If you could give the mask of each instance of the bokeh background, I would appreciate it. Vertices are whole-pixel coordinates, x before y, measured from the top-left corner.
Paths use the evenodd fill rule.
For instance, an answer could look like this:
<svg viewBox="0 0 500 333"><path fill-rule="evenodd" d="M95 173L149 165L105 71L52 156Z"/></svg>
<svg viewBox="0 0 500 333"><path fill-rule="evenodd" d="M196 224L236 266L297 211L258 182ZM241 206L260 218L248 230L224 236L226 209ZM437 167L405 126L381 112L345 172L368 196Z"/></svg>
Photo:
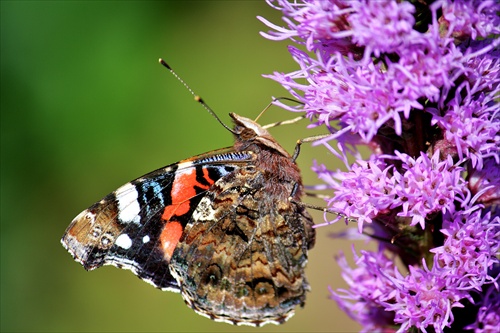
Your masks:
<svg viewBox="0 0 500 333"><path fill-rule="evenodd" d="M282 15L261 1L173 1L169 2L28 1L0 1L1 10L1 331L89 332L94 331L175 331L300 332L313 331L346 332L360 329L328 297L328 286L341 287L345 285L333 257L341 249L350 253L350 242L330 239L329 234L346 228L341 224L318 229L317 246L311 251L307 274L312 289L304 309L298 309L295 316L283 326L268 325L261 328L239 327L213 322L196 314L186 306L178 294L159 291L135 277L132 273L108 266L89 273L73 260L58 242L69 222L81 211L124 183L154 169L203 152L231 145L232 137L189 94L179 82L156 62L162 56L227 123L229 111L253 118L270 102L272 96L286 96L286 91L276 83L260 75L276 71L288 72L297 68L287 52L287 42L271 42L260 36L258 31L269 30L255 18L259 14L278 24ZM305 145L298 161L307 184L317 184L316 179L310 169L313 158L326 162L334 160L324 148ZM316 133L305 129L307 122L272 129L272 133L285 148L292 152L296 139ZM274 106L259 121L265 123L292 118L291 114ZM322 213L315 213L315 221L322 221ZM306 200L321 205L322 201Z"/></svg>

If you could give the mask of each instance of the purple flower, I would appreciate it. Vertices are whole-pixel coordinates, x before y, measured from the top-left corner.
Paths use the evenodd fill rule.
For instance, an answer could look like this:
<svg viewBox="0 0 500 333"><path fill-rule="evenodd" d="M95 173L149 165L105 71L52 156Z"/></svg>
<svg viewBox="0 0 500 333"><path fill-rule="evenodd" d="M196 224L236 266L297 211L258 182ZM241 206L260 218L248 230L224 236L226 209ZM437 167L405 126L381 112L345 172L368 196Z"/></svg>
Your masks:
<svg viewBox="0 0 500 333"><path fill-rule="evenodd" d="M481 291L482 286L486 283L496 283L497 276L489 275L500 262L497 257L500 247L500 216L491 217L491 211L483 215L482 211L477 205L473 205L469 208L446 214L441 232L445 237L443 245L429 250L435 254L433 269L440 272L441 276L447 278L449 284L461 290L474 290Z"/></svg>
<svg viewBox="0 0 500 333"><path fill-rule="evenodd" d="M374 252L362 251L359 257L353 249L353 254L357 268L350 268L347 263L345 256L341 253L337 258L337 262L343 271L342 275L349 286L349 290L340 289L336 291L330 288L331 298L337 302L340 308L344 311L351 317L363 325L363 332L371 332L394 324L394 313L385 310L385 302L388 297L395 297L395 291L390 277L395 278L398 273L392 258L388 258L382 251Z"/></svg>
<svg viewBox="0 0 500 333"><path fill-rule="evenodd" d="M348 34L348 23L344 17L353 10L345 5L343 1L311 1L307 3L290 3L286 1L280 1L278 6L274 6L271 1L267 1L271 6L282 11L285 15L282 19L288 24L289 29L280 27L273 24L262 17L257 17L263 22L270 27L276 30L269 33L260 33L265 37L274 40L295 39L295 37L300 37L301 43L307 45L307 50L312 50L315 44L319 44L323 43L328 44Z"/></svg>
<svg viewBox="0 0 500 333"><path fill-rule="evenodd" d="M485 160L484 167L480 170L469 167L467 179L469 186L472 195L477 196L477 201L487 207L495 207L500 206L500 168L498 167L498 163L493 157Z"/></svg>
<svg viewBox="0 0 500 333"><path fill-rule="evenodd" d="M323 165L314 167L313 170L317 172L320 179L324 180L331 188L336 190L335 195L329 201L329 207L336 211L341 212L347 217L358 221L358 226L361 233L364 222L371 223L373 218L380 214L385 214L394 200L394 198L386 194L393 192L394 185L389 177L385 176L392 167L386 167L382 161L378 161L366 162L360 161L356 164L352 165L350 172L332 172L328 170Z"/></svg>
<svg viewBox="0 0 500 333"><path fill-rule="evenodd" d="M471 38L475 40L478 37L487 37L491 34L498 34L500 31L500 18L498 15L498 3L491 0L470 0L466 1L458 1L454 2L444 1L441 2L443 14L440 20L444 22L448 25L447 32L457 38Z"/></svg>
<svg viewBox="0 0 500 333"><path fill-rule="evenodd" d="M371 223L373 219L382 214L387 214L389 210L397 212L397 216L411 217L410 226L418 224L425 230L425 217L434 213L445 212L453 206L456 194L465 191L465 182L460 176L463 169L453 163L451 157L443 161L439 161L439 151L436 151L430 160L423 152L417 160L396 151L396 156L380 155L379 159L367 162L359 161L351 166L350 171L346 172L330 172L324 165L313 167L320 179L326 182L335 192L329 201L329 207L347 217L358 221L358 226L361 233L364 222ZM394 169L394 165L388 165L383 158L396 161L401 165L399 171Z"/></svg>
<svg viewBox="0 0 500 333"><path fill-rule="evenodd" d="M443 331L444 327L450 327L453 320L452 308L464 306L458 301L467 296L465 292L461 291L449 286L446 279L428 269L424 263L423 268L416 268L409 265L409 273L405 278L395 279L391 279L394 284L396 293L394 298L388 299L386 306L386 311L394 311L395 315L394 322L402 324L399 331L405 331L412 327L414 327L424 332L428 326L432 326L435 331Z"/></svg>
<svg viewBox="0 0 500 333"><path fill-rule="evenodd" d="M422 152L420 158L414 159L407 155L395 151L396 155L402 163L401 169L402 173L396 173L395 176L397 183L394 190L396 197L390 208L402 207L402 211L397 214L399 216L412 217L410 224L412 226L418 223L425 230L425 218L430 215L441 211L444 213L452 207L454 197L463 191L464 182L460 175L462 168L455 165L450 157L443 161L439 161L439 150L430 158Z"/></svg>
<svg viewBox="0 0 500 333"><path fill-rule="evenodd" d="M338 260L349 290L331 290L332 299L353 318L362 324L364 331L391 330L397 325L400 332L414 329L441 332L448 328L455 330L470 329L484 333L498 324L500 255L500 80L500 3L496 1L462 0L438 0L429 5L424 1L314 0L296 1L276 0L268 3L283 13L284 28L259 17L273 31L261 34L272 40L290 40L289 52L299 67L292 73L275 72L266 76L281 84L292 96L303 104L298 107L275 103L292 112L304 112L314 127L322 126L330 135L315 142L323 145L346 166L344 170L329 170L322 161L315 162L313 168L322 183L314 188L332 190L327 207L340 215L326 218L325 226L343 218L357 222L358 231L380 242L378 252L361 251L361 256L355 255L356 267L350 268L342 255ZM455 321L455 314L460 308L477 315L468 322ZM368 147L372 154L363 158L358 150L360 146ZM393 262L397 257L405 266L398 269Z"/></svg>
<svg viewBox="0 0 500 333"><path fill-rule="evenodd" d="M493 286L490 286L483 297L479 303L479 308L476 321L472 324L464 328L473 331L477 333L481 333L498 332L499 325L500 321L500 293L498 289Z"/></svg>
<svg viewBox="0 0 500 333"><path fill-rule="evenodd" d="M442 129L445 136L444 138L450 146L454 146L457 152L450 152L450 155L457 155L460 160L468 159L471 163L472 168L482 169L483 165L483 158L491 156L495 157L498 156L500 139L500 118L492 112L482 112L488 107L483 104L481 100L470 100L457 103L453 101L448 104L448 109L444 116L434 115L432 123L437 125Z"/></svg>
<svg viewBox="0 0 500 333"><path fill-rule="evenodd" d="M404 48L408 41L415 37L415 32L413 28L415 22L414 15L415 9L410 3L404 2L399 3L392 1L371 1L369 2L357 2L352 4L353 12L347 19L352 30L352 43L365 46L365 55L373 54L377 57L384 53L392 52ZM380 38L381 34L384 38Z"/></svg>

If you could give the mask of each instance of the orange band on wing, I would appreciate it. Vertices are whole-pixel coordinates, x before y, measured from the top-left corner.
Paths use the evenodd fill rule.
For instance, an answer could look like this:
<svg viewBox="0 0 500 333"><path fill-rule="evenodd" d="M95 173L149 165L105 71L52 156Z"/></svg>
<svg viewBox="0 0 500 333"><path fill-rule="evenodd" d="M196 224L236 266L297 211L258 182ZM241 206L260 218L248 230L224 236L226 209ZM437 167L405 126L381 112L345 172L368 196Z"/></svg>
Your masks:
<svg viewBox="0 0 500 333"><path fill-rule="evenodd" d="M173 216L181 216L189 212L190 206L190 199L196 196L196 187L203 189L208 189L215 182L209 176L207 168L203 168L203 178L207 181L209 185L202 184L196 180L196 169L194 168L189 172L181 173L177 175L172 186L171 195L172 205L166 206L162 215L162 219L169 222Z"/></svg>
<svg viewBox="0 0 500 333"><path fill-rule="evenodd" d="M182 225L178 222L172 221L174 222L167 222L160 236L160 241L162 249L163 249L165 258L170 261L176 246L180 239L183 233L183 229Z"/></svg>
<svg viewBox="0 0 500 333"><path fill-rule="evenodd" d="M164 211L162 215L162 219L166 221L170 221L173 216L175 215L179 216L185 214L189 211L190 205L190 204L189 200L178 204L173 204L165 207Z"/></svg>

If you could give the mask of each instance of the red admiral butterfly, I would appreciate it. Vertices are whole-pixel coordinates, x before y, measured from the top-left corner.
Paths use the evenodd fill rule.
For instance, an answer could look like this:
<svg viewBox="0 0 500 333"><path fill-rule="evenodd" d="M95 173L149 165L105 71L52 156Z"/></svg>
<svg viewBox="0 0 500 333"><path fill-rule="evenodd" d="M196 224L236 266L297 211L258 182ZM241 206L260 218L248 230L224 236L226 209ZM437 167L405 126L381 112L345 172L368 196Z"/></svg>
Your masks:
<svg viewBox="0 0 500 333"><path fill-rule="evenodd" d="M259 326L269 323L281 324L292 316L297 305L304 305L306 292L310 289L304 274L308 250L313 247L315 239L312 219L300 201L303 190L300 172L294 160L262 126L247 118L231 113L234 124L235 142L233 146L193 157L154 171L124 185L78 215L69 226L61 240L62 244L85 269L92 270L103 265L111 265L130 270L140 278L163 290L180 292L186 303L198 313L214 320L232 323Z"/></svg>

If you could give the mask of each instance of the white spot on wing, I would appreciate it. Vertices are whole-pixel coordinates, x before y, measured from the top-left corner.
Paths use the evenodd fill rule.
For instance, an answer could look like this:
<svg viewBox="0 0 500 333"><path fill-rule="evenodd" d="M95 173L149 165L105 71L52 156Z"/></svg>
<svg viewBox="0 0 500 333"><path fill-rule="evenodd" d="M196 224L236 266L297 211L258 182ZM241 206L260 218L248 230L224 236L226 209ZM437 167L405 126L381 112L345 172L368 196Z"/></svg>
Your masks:
<svg viewBox="0 0 500 333"><path fill-rule="evenodd" d="M139 202L137 201L138 197L138 193L135 187L131 183L127 183L121 187L115 192L116 198L118 202L119 215L118 216L121 222L127 223L132 222L138 224L140 223L140 218L139 214L140 210Z"/></svg>
<svg viewBox="0 0 500 333"><path fill-rule="evenodd" d="M126 234L122 234L118 236L115 242L116 245L126 250L128 250L132 245L132 241L128 235Z"/></svg>
<svg viewBox="0 0 500 333"><path fill-rule="evenodd" d="M145 236L144 236L142 240L144 244L145 243L148 243L150 241L150 237L147 235Z"/></svg>
<svg viewBox="0 0 500 333"><path fill-rule="evenodd" d="M215 211L212 206L211 199L207 196L201 200L193 213L192 218L193 221L207 221L214 220L215 218Z"/></svg>

